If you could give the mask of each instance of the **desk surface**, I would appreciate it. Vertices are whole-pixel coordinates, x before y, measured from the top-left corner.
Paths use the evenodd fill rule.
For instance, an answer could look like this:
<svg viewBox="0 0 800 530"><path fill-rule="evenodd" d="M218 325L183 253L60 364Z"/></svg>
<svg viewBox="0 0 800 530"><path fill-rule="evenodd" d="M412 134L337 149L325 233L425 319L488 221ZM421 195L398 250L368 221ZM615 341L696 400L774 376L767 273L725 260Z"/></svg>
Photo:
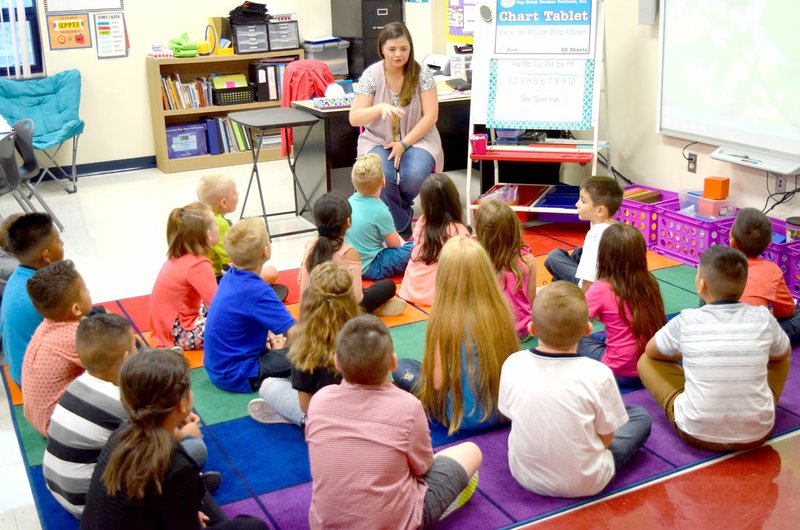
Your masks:
<svg viewBox="0 0 800 530"><path fill-rule="evenodd" d="M291 108L274 107L276 108L270 108L228 113L228 118L237 122L247 127L259 129L268 129L299 126L312 125L319 121L317 117L305 111Z"/></svg>
<svg viewBox="0 0 800 530"><path fill-rule="evenodd" d="M313 100L303 100L301 101L293 101L292 106L310 113L318 117L323 118L330 116L336 116L349 114L350 107L327 109L321 109L314 107ZM462 104L470 101L470 95L466 95L452 96L454 95L441 96L439 99L439 105L444 106L456 104Z"/></svg>

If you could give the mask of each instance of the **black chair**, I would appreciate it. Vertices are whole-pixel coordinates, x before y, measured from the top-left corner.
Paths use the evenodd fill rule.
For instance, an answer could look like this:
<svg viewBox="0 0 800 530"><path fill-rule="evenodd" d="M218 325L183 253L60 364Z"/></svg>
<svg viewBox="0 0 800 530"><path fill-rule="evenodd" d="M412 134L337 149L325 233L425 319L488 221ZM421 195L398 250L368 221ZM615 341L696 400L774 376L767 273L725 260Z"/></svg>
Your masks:
<svg viewBox="0 0 800 530"><path fill-rule="evenodd" d="M33 185L32 180L40 173L40 167L32 144L34 127L33 121L29 119L18 121L13 127L15 134L15 142L16 148L23 160L23 165L18 168L19 172L19 186L23 194L27 194L27 198L35 197L44 209L51 217L60 230L63 231L64 227L60 221Z"/></svg>
<svg viewBox="0 0 800 530"><path fill-rule="evenodd" d="M34 211L33 207L29 200L20 191L20 177L19 168L17 164L14 147L15 135L13 132L7 134L0 142L0 196L11 194L25 212L29 212Z"/></svg>

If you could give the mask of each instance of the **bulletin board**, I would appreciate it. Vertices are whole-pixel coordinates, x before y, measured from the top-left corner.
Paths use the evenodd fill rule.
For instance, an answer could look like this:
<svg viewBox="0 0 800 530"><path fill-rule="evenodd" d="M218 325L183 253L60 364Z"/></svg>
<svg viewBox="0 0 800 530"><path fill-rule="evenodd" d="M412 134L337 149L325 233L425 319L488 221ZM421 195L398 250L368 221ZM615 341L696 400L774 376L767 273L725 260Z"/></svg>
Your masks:
<svg viewBox="0 0 800 530"><path fill-rule="evenodd" d="M596 45L596 7L598 0L479 0L473 66L471 123L481 123L493 128L524 128L548 130L589 130L596 121L598 93L595 86L597 75L594 57Z"/></svg>
<svg viewBox="0 0 800 530"><path fill-rule="evenodd" d="M446 40L459 43L472 44L474 40L474 34L477 22L477 8L478 0L445 0L445 18L447 25L447 33Z"/></svg>

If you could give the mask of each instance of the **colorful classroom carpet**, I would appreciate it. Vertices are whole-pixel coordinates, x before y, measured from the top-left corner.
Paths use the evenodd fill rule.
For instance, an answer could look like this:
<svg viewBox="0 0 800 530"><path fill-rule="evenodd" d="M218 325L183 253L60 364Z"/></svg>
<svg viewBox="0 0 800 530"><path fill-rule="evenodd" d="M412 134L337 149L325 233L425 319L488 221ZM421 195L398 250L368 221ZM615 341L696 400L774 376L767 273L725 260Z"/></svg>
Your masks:
<svg viewBox="0 0 800 530"><path fill-rule="evenodd" d="M186 352L192 368L191 375L197 411L203 420L203 431L209 454L206 468L222 472L223 482L215 497L229 515L250 514L265 520L274 528L293 529L306 527L311 488L307 450L299 429L290 425L263 425L248 418L246 405L256 394L232 394L219 390L211 384L202 365L202 352ZM580 499L548 498L526 492L511 476L507 461L508 426L479 434L463 433L449 438L441 425L431 424L433 447L441 448L456 441L470 439L482 449L484 457L478 490L467 505L442 522L441 528L503 528L533 521L573 508L713 459L717 454L692 448L681 441L668 424L662 411L645 390L636 390L623 395L624 403L643 405L653 416L652 434L643 448L598 496ZM6 372L3 378L13 409L13 417L42 524L45 529L75 529L78 522L57 504L44 485L41 466L45 440L34 431L23 416L19 389L9 380ZM694 291L694 269L649 251L647 261L660 283L667 313L672 314L689 307L697 307L698 299ZM558 224L541 226L526 230L525 238L537 257L537 283L550 282L550 277L543 267L544 256L554 248L571 248L582 243L587 226L583 225ZM421 359L429 307L409 306L402 316L383 319L390 328L398 356ZM797 375L800 352L794 351L792 372L777 410L774 437L800 428L800 379ZM103 303L108 310L128 316L143 341L148 339L148 296ZM282 272L281 282L291 287L287 306L296 316L298 296L296 270ZM525 347L536 345L531 340Z"/></svg>

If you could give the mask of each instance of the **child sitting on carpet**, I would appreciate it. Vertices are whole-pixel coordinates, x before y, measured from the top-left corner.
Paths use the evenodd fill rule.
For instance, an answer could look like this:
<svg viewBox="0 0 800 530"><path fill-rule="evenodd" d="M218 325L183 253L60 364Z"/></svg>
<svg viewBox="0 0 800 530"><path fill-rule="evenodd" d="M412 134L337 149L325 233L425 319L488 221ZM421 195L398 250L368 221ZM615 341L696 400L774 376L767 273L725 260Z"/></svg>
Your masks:
<svg viewBox="0 0 800 530"><path fill-rule="evenodd" d="M197 187L197 197L199 201L210 207L214 215L219 231L219 238L217 242L211 249L208 254L218 281L224 273L230 266L230 260L224 248L224 239L225 235L232 224L224 215L235 211L238 204L238 192L234 180L229 175L214 174L202 176ZM282 302L288 295L288 289L285 285L277 284L278 272L274 266L265 263L260 275L265 282L270 283Z"/></svg>
<svg viewBox="0 0 800 530"><path fill-rule="evenodd" d="M333 360L336 336L342 326L360 313L353 297L352 278L350 273L329 260L313 268L300 305L300 321L295 339L290 348L288 356L292 364L291 379L266 378L259 391L260 397L249 402L248 411L251 417L262 423L277 423L290 422L302 427L312 395L327 385L341 383L341 375L335 368ZM315 213L319 211L315 206Z"/></svg>
<svg viewBox="0 0 800 530"><path fill-rule="evenodd" d="M81 521L81 529L115 528L228 529L262 530L267 528L266 524L252 517L240 516L230 520L223 514L205 487L196 462L173 437L175 430L189 418L194 404L187 358L171 349L142 350L128 357L123 364L119 376L121 400L131 420L112 435L100 454L91 480Z"/></svg>
<svg viewBox="0 0 800 530"><path fill-rule="evenodd" d="M208 308L217 290L217 285L211 263L206 256L211 248L217 243L219 236L217 223L209 207L198 201L181 208L174 208L169 216L167 226L168 260L162 267L155 282L150 300L150 321L153 344L158 347L179 346L185 350L199 349L203 347L205 323Z"/></svg>
<svg viewBox="0 0 800 530"><path fill-rule="evenodd" d="M517 335L523 342L529 338L528 327L531 317L531 306L536 294L536 263L529 247L522 244L522 227L516 214L508 205L496 200L482 201L476 212L476 237L486 250L498 274L501 287L511 307L514 316Z"/></svg>
<svg viewBox="0 0 800 530"><path fill-rule="evenodd" d="M730 234L730 246L744 252L748 262L748 273L746 286L740 300L749 304L771 308L773 314L781 327L789 337L791 344L794 346L800 343L800 313L786 284L783 273L777 265L759 257L772 241L773 227L768 217L757 209L751 208L743 208L738 212Z"/></svg>
<svg viewBox="0 0 800 530"><path fill-rule="evenodd" d="M8 227L24 214L17 213L6 217L0 225L0 303L2 300L2 296L7 282L11 275L19 264L19 262L11 251L8 242Z"/></svg>
<svg viewBox="0 0 800 530"><path fill-rule="evenodd" d="M471 230L463 223L462 212L463 205L454 184L446 174L434 173L423 182L420 192L422 214L415 225L413 233L413 249L398 295L405 300L416 304L429 305L433 304L437 273L437 263L440 251L449 238L459 235L469 236Z"/></svg>
<svg viewBox="0 0 800 530"><path fill-rule="evenodd" d="M24 404L24 416L42 436L46 436L52 412L68 385L85 370L76 350L76 332L81 318L91 310L91 298L84 282L71 260L56 261L37 271L27 282L28 293L35 308L44 318L43 322L38 326L28 345L22 367L22 393Z"/></svg>
<svg viewBox="0 0 800 530"><path fill-rule="evenodd" d="M591 222L591 228L586 234L583 246L575 248L570 255L566 250L558 248L551 251L545 261L545 268L553 275L553 281L564 280L576 283L585 293L591 283L595 281L597 272L597 256L600 240L604 230L614 223L613 216L620 207L624 192L614 178L603 176L591 176L581 184L577 206L579 219Z"/></svg>
<svg viewBox="0 0 800 530"><path fill-rule="evenodd" d="M478 484L478 469L482 460L481 450L472 442L461 443L433 454L428 423L423 407L416 398L392 385L389 374L397 362L388 328L377 317L364 315L353 319L343 326L336 339L335 365L345 379L340 385L329 385L317 392L309 407L306 433L313 484L309 521L311 528L391 528L404 529L429 528L469 499Z"/></svg>
<svg viewBox="0 0 800 530"><path fill-rule="evenodd" d="M19 260L19 264L9 278L4 291L0 316L3 349L8 365L9 376L17 385L21 385L21 377L24 354L34 332L42 321L42 315L35 309L27 292L27 282L37 270L63 258L63 243L57 228L48 214L35 212L22 215L9 225L7 239L9 250Z"/></svg>
<svg viewBox="0 0 800 530"><path fill-rule="evenodd" d="M667 417L680 437L691 445L711 451L729 451L744 450L759 446L768 439L774 426L775 408L789 372L791 346L787 336L766 307L747 304L739 301L747 283L748 273L747 259L741 251L718 245L713 245L701 255L695 281L697 292L706 305L693 309L686 309L667 323L648 343L638 363L639 374L643 384L665 411Z"/></svg>
<svg viewBox="0 0 800 530"><path fill-rule="evenodd" d="M403 312L407 304L402 300L395 298L396 285L388 278L378 280L368 288L362 288L361 258L358 251L343 240L351 223L351 207L347 200L337 193L329 193L320 197L314 204L314 216L317 227L318 237L307 244L298 277L302 300L308 281L309 275L318 264L331 261L345 268L352 276L353 293L356 300L366 312L374 312L383 316L396 316Z"/></svg>
<svg viewBox="0 0 800 530"><path fill-rule="evenodd" d="M120 367L127 356L137 349L131 324L124 316L109 313L92 315L81 321L77 331L76 344L78 356L87 370L70 383L53 411L47 435L47 445L42 465L46 486L60 504L75 517L80 518L97 458L113 431L129 418L121 403L118 384ZM175 431L175 436L200 468L204 466L207 452L198 427L199 417L193 413L186 424Z"/></svg>
<svg viewBox="0 0 800 530"><path fill-rule="evenodd" d="M378 280L401 274L407 266L413 245L404 241L397 231L389 208L381 199L381 192L385 185L385 179L380 158L375 154L368 154L357 157L352 172L352 182L356 191L349 199L352 212L350 226L344 240L360 254L363 279Z"/></svg>
<svg viewBox="0 0 800 530"><path fill-rule="evenodd" d="M482 429L506 421L498 412L497 401L501 366L507 357L519 348L510 309L501 291L494 269L488 256L479 243L464 236L457 236L448 240L441 251L434 302L428 321L423 360L421 364L413 359L402 359L393 375L398 386L419 396L427 412L433 417L449 428L449 435L460 430Z"/></svg>
<svg viewBox="0 0 800 530"><path fill-rule="evenodd" d="M597 264L597 281L593 282L586 292L590 318L596 318L605 325L605 336L589 335L581 338L577 348L579 354L601 361L611 369L621 388L641 388L636 365L648 341L667 321L659 285L655 277L647 270L646 243L641 233L634 226L618 223L605 230L601 238Z"/></svg>
<svg viewBox="0 0 800 530"><path fill-rule="evenodd" d="M266 377L286 377L290 375L291 366L286 357L287 349L295 335L296 323L284 304L279 300L274 290L260 278L259 272L270 256L271 250L269 239L263 220L255 217L242 220L232 226L226 235L224 246L234 265L222 278L215 298L209 310L205 333L204 364L210 379L219 388L232 392L248 393L258 391Z"/></svg>
<svg viewBox="0 0 800 530"><path fill-rule="evenodd" d="M508 461L512 476L526 489L540 495L560 497L576 497L594 495L603 489L620 469L646 441L651 429L651 417L644 408L636 406L625 407L610 369L602 364L575 353L578 340L591 330L586 302L580 289L570 282L558 281L544 287L537 295L533 305L531 331L539 338L538 347L513 353L504 364L500 381L499 410L512 421L508 442Z"/></svg>

